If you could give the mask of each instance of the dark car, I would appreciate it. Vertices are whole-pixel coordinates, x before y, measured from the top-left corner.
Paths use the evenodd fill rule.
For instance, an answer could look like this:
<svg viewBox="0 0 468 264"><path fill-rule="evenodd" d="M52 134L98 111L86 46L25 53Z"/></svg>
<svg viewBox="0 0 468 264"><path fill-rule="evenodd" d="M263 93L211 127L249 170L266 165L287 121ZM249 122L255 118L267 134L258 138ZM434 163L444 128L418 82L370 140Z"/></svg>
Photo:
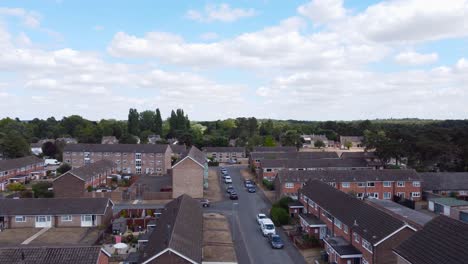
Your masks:
<svg viewBox="0 0 468 264"><path fill-rule="evenodd" d="M234 187L230 185L230 186L227 187L226 190L227 193L230 193L234 191Z"/></svg>
<svg viewBox="0 0 468 264"><path fill-rule="evenodd" d="M234 191L230 193L230 197L228 197L232 200L238 200L238 196L236 192Z"/></svg>
<svg viewBox="0 0 468 264"><path fill-rule="evenodd" d="M200 199L200 202L203 207L210 207L210 203L208 199Z"/></svg>
<svg viewBox="0 0 468 264"><path fill-rule="evenodd" d="M256 193L256 188L255 187L251 187L246 190L250 193Z"/></svg>
<svg viewBox="0 0 468 264"><path fill-rule="evenodd" d="M275 249L280 249L284 248L284 244L280 236L276 234L273 234L268 236L269 242L272 248Z"/></svg>
<svg viewBox="0 0 468 264"><path fill-rule="evenodd" d="M245 185L245 186L247 189L255 187L253 184L248 183L246 184Z"/></svg>

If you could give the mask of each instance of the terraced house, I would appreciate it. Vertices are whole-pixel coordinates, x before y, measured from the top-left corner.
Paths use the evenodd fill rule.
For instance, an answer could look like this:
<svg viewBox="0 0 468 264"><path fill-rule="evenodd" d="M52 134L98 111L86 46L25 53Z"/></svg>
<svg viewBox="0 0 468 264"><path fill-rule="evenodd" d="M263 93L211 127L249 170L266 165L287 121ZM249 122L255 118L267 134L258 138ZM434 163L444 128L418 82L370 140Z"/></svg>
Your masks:
<svg viewBox="0 0 468 264"><path fill-rule="evenodd" d="M275 188L278 198L289 196L293 198L297 198L298 191L309 181L314 179L322 181L346 193L351 193L358 198L364 198L368 197L372 198L390 200L395 196L401 197L416 201L421 200L422 189L421 184L421 176L414 170L397 170L386 169L382 170L321 170L317 171L305 170L281 170L276 177L275 182Z"/></svg>
<svg viewBox="0 0 468 264"><path fill-rule="evenodd" d="M249 164L252 168L256 168L261 167L261 163L263 160L284 159L338 159L339 157L336 152L253 152L250 153Z"/></svg>
<svg viewBox="0 0 468 264"><path fill-rule="evenodd" d="M107 224L111 221L113 204L109 199L105 198L22 198L20 199L3 199L0 205L0 227L5 228L34 228L57 227L93 227Z"/></svg>
<svg viewBox="0 0 468 264"><path fill-rule="evenodd" d="M220 162L238 162L247 160L246 155L245 148L241 147L204 147L203 150L207 157L207 158L211 158L215 161Z"/></svg>
<svg viewBox="0 0 468 264"><path fill-rule="evenodd" d="M34 176L32 177L39 176L45 176L46 171L45 170L45 165L43 160L34 156L26 156L28 157L16 158L17 159L0 160L0 190L5 187L8 183L9 179L19 176L29 176L27 177Z"/></svg>
<svg viewBox="0 0 468 264"><path fill-rule="evenodd" d="M171 158L172 150L168 145L146 144L71 144L64 147L63 160L75 168L83 166L103 159L112 161L117 165L117 170L123 173L136 174L149 174L162 175L167 173L167 170L171 168Z"/></svg>
<svg viewBox="0 0 468 264"><path fill-rule="evenodd" d="M304 231L308 234L322 240L330 263L345 264L384 264L397 263L397 258L391 250L415 233L416 229L401 220L374 207L319 180L313 180L300 191L300 201L304 207L304 212L300 215L301 225Z"/></svg>

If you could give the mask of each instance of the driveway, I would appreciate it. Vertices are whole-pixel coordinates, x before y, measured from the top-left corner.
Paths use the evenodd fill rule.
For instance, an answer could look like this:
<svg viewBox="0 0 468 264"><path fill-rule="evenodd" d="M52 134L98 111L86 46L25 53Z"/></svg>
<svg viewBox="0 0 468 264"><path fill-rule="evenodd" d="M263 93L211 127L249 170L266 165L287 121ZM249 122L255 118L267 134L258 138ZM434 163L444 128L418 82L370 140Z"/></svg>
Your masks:
<svg viewBox="0 0 468 264"><path fill-rule="evenodd" d="M227 170L233 181L233 185L239 196L239 200L235 201L231 201L227 198L223 202L214 203L205 211L219 212L225 214L229 219L237 257L239 263L247 263L256 264L258 263L287 264L291 263L298 264L306 263L303 257L286 236L282 230L277 229L277 233L281 236L285 244L285 249L275 250L270 247L266 238L262 235L258 225L255 219L256 214L261 213L268 213L271 206L269 202L262 192L252 193L248 193L243 186L243 180L239 170L247 168L244 166L227 166ZM225 188L224 183L221 183L221 189L225 194Z"/></svg>

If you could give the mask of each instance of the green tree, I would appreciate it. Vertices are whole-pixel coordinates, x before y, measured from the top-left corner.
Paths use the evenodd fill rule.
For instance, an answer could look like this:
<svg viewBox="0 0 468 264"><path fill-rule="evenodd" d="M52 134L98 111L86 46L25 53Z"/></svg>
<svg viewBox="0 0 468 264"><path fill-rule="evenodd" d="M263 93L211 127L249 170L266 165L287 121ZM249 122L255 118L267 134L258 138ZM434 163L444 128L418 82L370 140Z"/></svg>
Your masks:
<svg viewBox="0 0 468 264"><path fill-rule="evenodd" d="M274 223L278 226L285 225L289 223L289 216L288 211L281 207L272 207L272 208L270 211L271 218Z"/></svg>
<svg viewBox="0 0 468 264"><path fill-rule="evenodd" d="M276 146L276 142L274 138L270 135L268 135L264 137L264 139L263 146L268 147L272 147Z"/></svg>
<svg viewBox="0 0 468 264"><path fill-rule="evenodd" d="M155 122L156 116L155 112L148 110L147 110L140 113L140 122L139 120L140 127L140 131L150 131L154 132L155 126Z"/></svg>
<svg viewBox="0 0 468 264"><path fill-rule="evenodd" d="M129 110L127 126L127 130L129 134L134 135L139 135L140 129L140 118L137 109L130 108Z"/></svg>
<svg viewBox="0 0 468 264"><path fill-rule="evenodd" d="M0 133L0 150L6 157L11 158L16 158L25 156L30 155L30 146L24 137L20 134L16 133L16 131L9 131L5 133Z"/></svg>
<svg viewBox="0 0 468 264"><path fill-rule="evenodd" d="M62 163L57 169L56 171L58 172L56 173L63 174L68 171L72 169L72 167L67 163Z"/></svg>
<svg viewBox="0 0 468 264"><path fill-rule="evenodd" d="M42 151L45 156L50 157L55 157L58 151L56 146L55 143L48 141L49 142L45 142L42 146Z"/></svg>
<svg viewBox="0 0 468 264"><path fill-rule="evenodd" d="M348 150L353 146L352 142L348 141L347 140L344 144L344 145Z"/></svg>
<svg viewBox="0 0 468 264"><path fill-rule="evenodd" d="M8 190L11 191L17 192L18 191L22 191L26 189L24 185L18 182L14 182L16 183L10 183L7 187Z"/></svg>
<svg viewBox="0 0 468 264"><path fill-rule="evenodd" d="M321 140L318 140L314 141L314 146L317 148L321 148L325 147L325 143Z"/></svg>
<svg viewBox="0 0 468 264"><path fill-rule="evenodd" d="M54 193L48 189L52 187L52 183L50 182L39 182L37 183L32 185L32 189L35 198L52 198L54 195Z"/></svg>
<svg viewBox="0 0 468 264"><path fill-rule="evenodd" d="M273 130L274 126L272 120L268 119L267 121L261 123L259 131L260 135L264 136L271 135L273 134Z"/></svg>
<svg viewBox="0 0 468 264"><path fill-rule="evenodd" d="M301 143L300 137L299 133L295 130L287 130L281 137L281 142L282 146L293 146L300 147Z"/></svg>
<svg viewBox="0 0 468 264"><path fill-rule="evenodd" d="M163 122L161 116L161 114L159 109L160 108L156 109L156 113L154 123L154 127L153 132L154 130L155 134L160 135L162 138L163 130Z"/></svg>

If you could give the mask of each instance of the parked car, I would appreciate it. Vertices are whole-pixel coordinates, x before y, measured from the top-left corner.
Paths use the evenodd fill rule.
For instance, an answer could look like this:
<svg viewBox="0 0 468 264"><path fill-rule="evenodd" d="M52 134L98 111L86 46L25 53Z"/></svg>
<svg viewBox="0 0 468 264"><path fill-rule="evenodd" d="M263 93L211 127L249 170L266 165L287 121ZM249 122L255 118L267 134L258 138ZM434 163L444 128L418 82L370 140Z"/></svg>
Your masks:
<svg viewBox="0 0 468 264"><path fill-rule="evenodd" d="M251 185L252 185L252 181L250 180L244 180L244 186L248 187L246 186L250 184Z"/></svg>
<svg viewBox="0 0 468 264"><path fill-rule="evenodd" d="M223 176L223 180L227 178L228 177L230 177L230 175L226 174L224 175Z"/></svg>
<svg viewBox="0 0 468 264"><path fill-rule="evenodd" d="M60 162L56 159L45 159L44 164L47 165L60 165Z"/></svg>
<svg viewBox="0 0 468 264"><path fill-rule="evenodd" d="M234 187L231 185L227 187L226 190L227 193L232 193L230 192L234 191Z"/></svg>
<svg viewBox="0 0 468 264"><path fill-rule="evenodd" d="M232 183L232 180L230 176L227 176L224 180L225 183L228 184Z"/></svg>
<svg viewBox="0 0 468 264"><path fill-rule="evenodd" d="M230 194L230 200L238 200L238 196L236 192L234 191L233 190Z"/></svg>
<svg viewBox="0 0 468 264"><path fill-rule="evenodd" d="M253 184L248 183L246 184L245 185L245 186L247 189L255 187Z"/></svg>
<svg viewBox="0 0 468 264"><path fill-rule="evenodd" d="M263 236L267 236L271 234L276 234L275 227L271 219L267 218L260 221L260 229L263 235Z"/></svg>
<svg viewBox="0 0 468 264"><path fill-rule="evenodd" d="M267 216L265 214L259 213L258 215L257 213L256 220L259 225L260 225L261 220L266 219L267 219Z"/></svg>
<svg viewBox="0 0 468 264"><path fill-rule="evenodd" d="M256 188L255 187L251 187L246 190L250 193L256 193Z"/></svg>
<svg viewBox="0 0 468 264"><path fill-rule="evenodd" d="M268 238L270 244L273 249L280 249L284 248L284 244L280 236L276 234L271 234L273 235L269 235Z"/></svg>
<svg viewBox="0 0 468 264"><path fill-rule="evenodd" d="M201 202L202 207L210 207L210 203L208 199L200 199L200 204Z"/></svg>

